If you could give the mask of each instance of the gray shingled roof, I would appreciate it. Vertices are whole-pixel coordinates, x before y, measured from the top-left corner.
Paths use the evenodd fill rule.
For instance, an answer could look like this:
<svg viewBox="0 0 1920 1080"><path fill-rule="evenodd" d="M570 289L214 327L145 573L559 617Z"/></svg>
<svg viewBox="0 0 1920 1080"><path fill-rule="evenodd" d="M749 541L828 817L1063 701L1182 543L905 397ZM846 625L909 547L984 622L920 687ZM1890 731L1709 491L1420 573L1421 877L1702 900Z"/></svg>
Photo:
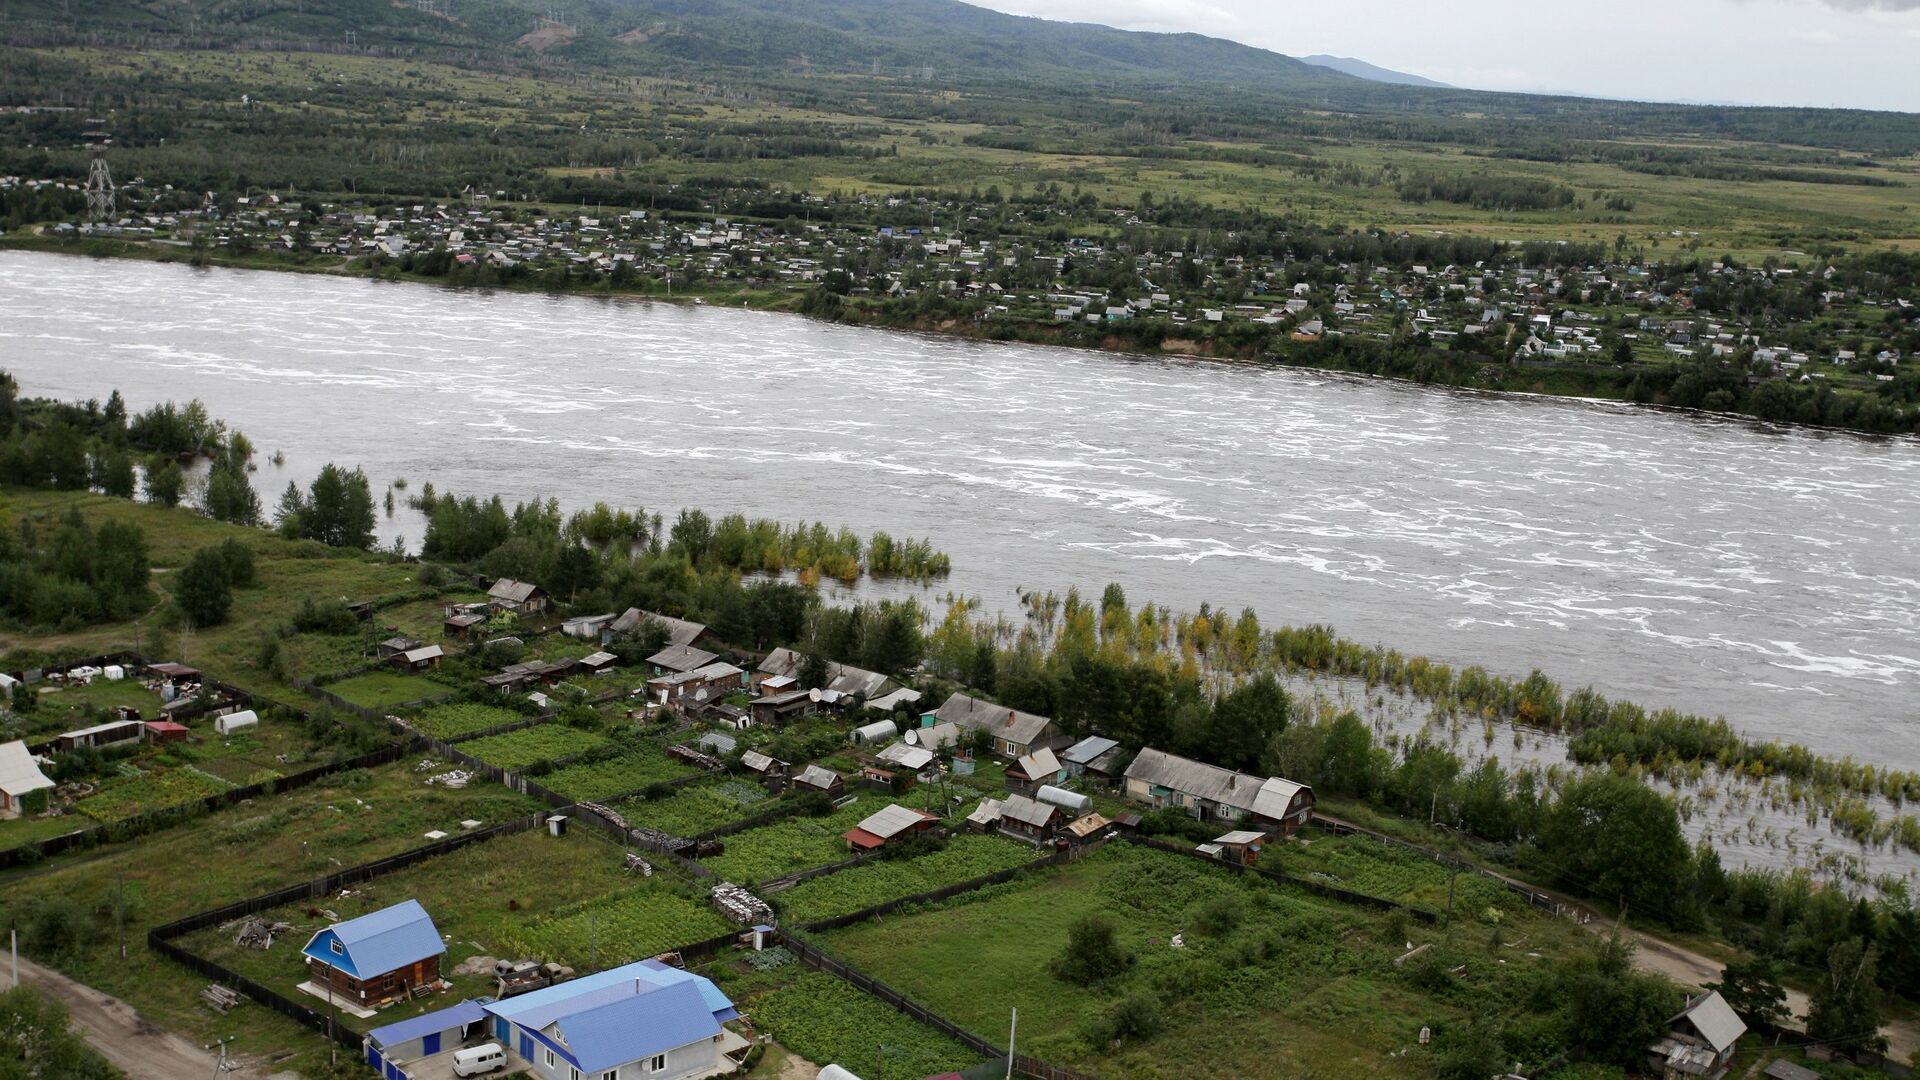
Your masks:
<svg viewBox="0 0 1920 1080"><path fill-rule="evenodd" d="M607 626L613 633L622 633L634 630L646 619L650 618L659 622L667 629L669 645L690 645L708 629L705 625L682 620L631 607Z"/></svg>
<svg viewBox="0 0 1920 1080"><path fill-rule="evenodd" d="M502 578L493 583L488 594L491 599L506 603L517 604L526 602L539 588L533 584Z"/></svg>
<svg viewBox="0 0 1920 1080"><path fill-rule="evenodd" d="M717 659L717 654L688 645L670 645L645 659L647 663L676 672L691 671L711 663Z"/></svg>
<svg viewBox="0 0 1920 1080"><path fill-rule="evenodd" d="M1141 750L1126 770L1126 777L1273 819L1283 818L1295 796L1303 790L1311 792L1306 786L1280 778L1261 779L1150 748Z"/></svg>
<svg viewBox="0 0 1920 1080"><path fill-rule="evenodd" d="M1052 722L1049 718L1023 712L980 700L961 693L954 693L934 714L940 721L952 723L963 729L988 728L995 737L1020 745L1031 745L1042 737Z"/></svg>
<svg viewBox="0 0 1920 1080"><path fill-rule="evenodd" d="M847 694L860 694L869 700L881 697L898 686L893 679L883 674L835 662L827 662L826 667L826 685L817 688ZM797 679L806 659L794 649L779 648L772 651L757 667L757 671L772 675L783 675Z"/></svg>

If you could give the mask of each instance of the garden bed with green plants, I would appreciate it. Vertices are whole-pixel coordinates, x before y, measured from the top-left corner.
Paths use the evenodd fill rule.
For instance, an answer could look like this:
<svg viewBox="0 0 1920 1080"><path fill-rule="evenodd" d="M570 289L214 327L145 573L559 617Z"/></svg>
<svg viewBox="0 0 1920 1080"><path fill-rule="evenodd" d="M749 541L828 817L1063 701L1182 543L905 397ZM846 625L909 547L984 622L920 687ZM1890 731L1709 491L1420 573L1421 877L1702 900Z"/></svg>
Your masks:
<svg viewBox="0 0 1920 1080"><path fill-rule="evenodd" d="M603 736L560 724L548 723L462 743L458 749L488 764L507 770L521 770L533 765L592 751L609 744Z"/></svg>

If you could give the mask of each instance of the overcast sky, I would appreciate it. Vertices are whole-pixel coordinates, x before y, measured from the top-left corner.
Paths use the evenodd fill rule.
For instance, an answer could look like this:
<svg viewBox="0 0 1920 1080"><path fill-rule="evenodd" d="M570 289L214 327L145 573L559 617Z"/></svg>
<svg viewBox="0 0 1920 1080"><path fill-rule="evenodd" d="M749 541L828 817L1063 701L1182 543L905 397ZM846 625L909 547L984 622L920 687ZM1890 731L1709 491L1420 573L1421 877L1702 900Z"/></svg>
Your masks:
<svg viewBox="0 0 1920 1080"><path fill-rule="evenodd" d="M1920 112L1920 0L1447 0L1344 0L1338 3L1306 3L1299 0L969 0L995 10L1144 30L1205 33L1292 55L1343 55L1467 88L1562 93L1669 101L1858 107Z"/></svg>

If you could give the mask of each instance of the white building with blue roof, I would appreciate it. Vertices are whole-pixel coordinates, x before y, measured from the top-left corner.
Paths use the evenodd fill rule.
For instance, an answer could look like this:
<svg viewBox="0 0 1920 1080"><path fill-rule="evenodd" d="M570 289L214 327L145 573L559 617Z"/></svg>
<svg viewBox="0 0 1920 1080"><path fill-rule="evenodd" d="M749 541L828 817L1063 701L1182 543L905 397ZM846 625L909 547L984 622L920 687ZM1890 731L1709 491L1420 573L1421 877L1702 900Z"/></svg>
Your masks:
<svg viewBox="0 0 1920 1080"><path fill-rule="evenodd" d="M441 984L440 962L446 950L440 933L425 909L415 900L409 900L317 931L303 949L310 981L302 990L321 995L337 996L341 1003L365 1009L410 995L415 987Z"/></svg>
<svg viewBox="0 0 1920 1080"><path fill-rule="evenodd" d="M736 1063L726 1056L728 1049L745 1047L745 1041L720 1025L739 1016L731 1000L708 979L653 960L644 960L483 1006L491 1018L491 1034L545 1080L695 1080L732 1071Z"/></svg>

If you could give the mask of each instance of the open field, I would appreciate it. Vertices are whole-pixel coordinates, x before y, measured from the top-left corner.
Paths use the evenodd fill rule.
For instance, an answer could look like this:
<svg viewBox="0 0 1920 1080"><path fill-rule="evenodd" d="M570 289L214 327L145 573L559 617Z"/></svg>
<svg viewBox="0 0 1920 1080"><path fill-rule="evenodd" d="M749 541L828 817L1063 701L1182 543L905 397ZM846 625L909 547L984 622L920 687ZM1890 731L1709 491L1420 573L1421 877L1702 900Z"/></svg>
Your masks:
<svg viewBox="0 0 1920 1080"><path fill-rule="evenodd" d="M504 707L463 702L432 706L408 718L408 722L415 728L430 737L451 739L523 719L523 714Z"/></svg>
<svg viewBox="0 0 1920 1080"><path fill-rule="evenodd" d="M375 709L391 709L404 704L447 696L453 692L452 688L419 675L403 674L394 671L378 670L327 684L326 689L353 703Z"/></svg>
<svg viewBox="0 0 1920 1080"><path fill-rule="evenodd" d="M1044 872L931 908L823 935L825 948L977 1032L1002 1029L1009 1007L1019 1007L1025 1052L1114 1078L1167 1076L1168 1063L1208 1058L1221 1073L1245 1077L1429 1076L1433 1064L1414 1044L1421 1025L1443 1028L1473 1016L1526 1010L1509 996L1545 962L1522 950L1488 950L1492 924L1469 922L1444 932L1247 878L1176 856L1118 843L1067 869ZM1116 919L1121 946L1138 959L1132 970L1093 990L1054 978L1047 969L1074 921L1094 912ZM1114 1049L1095 1031L1120 1000L1143 994L1158 1003L1162 1030ZM1579 928L1511 911L1500 926L1508 940L1531 934L1530 949L1578 941ZM1431 942L1442 958L1439 977L1419 976L1432 990L1389 963L1407 948L1402 933L1416 944Z"/></svg>

